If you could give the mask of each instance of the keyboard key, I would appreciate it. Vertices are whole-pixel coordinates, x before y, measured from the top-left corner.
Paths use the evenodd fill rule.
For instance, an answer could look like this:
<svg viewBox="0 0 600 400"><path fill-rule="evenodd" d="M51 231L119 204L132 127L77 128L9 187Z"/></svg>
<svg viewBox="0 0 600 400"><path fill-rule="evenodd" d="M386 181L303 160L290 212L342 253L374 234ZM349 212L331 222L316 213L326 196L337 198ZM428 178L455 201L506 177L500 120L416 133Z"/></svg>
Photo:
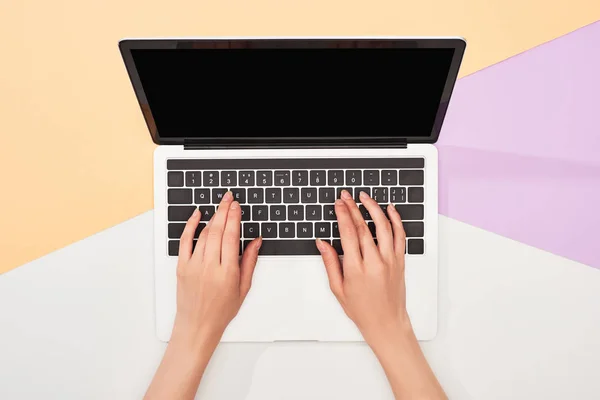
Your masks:
<svg viewBox="0 0 600 400"><path fill-rule="evenodd" d="M168 221L187 221L195 210L197 208L194 206L168 206ZM201 219L204 220L204 218Z"/></svg>
<svg viewBox="0 0 600 400"><path fill-rule="evenodd" d="M320 253L316 247L315 241L311 239L306 239L302 240L263 240L261 247L259 251L259 255L264 256L293 255L320 255Z"/></svg>
<svg viewBox="0 0 600 400"><path fill-rule="evenodd" d="M249 188L248 191L248 203L255 204L264 202L264 189L262 188Z"/></svg>
<svg viewBox="0 0 600 400"><path fill-rule="evenodd" d="M300 238L312 238L313 236L313 224L309 222L299 222L297 225L297 237Z"/></svg>
<svg viewBox="0 0 600 400"><path fill-rule="evenodd" d="M375 187L377 188L373 188L373 198L376 202L381 203L388 203L388 188L386 187Z"/></svg>
<svg viewBox="0 0 600 400"><path fill-rule="evenodd" d="M336 238L340 238L340 235L339 228L337 220L336 222L332 222L332 237Z"/></svg>
<svg viewBox="0 0 600 400"><path fill-rule="evenodd" d="M184 185L184 176L183 172L177 171L169 171L167 175L167 185L170 187L183 187Z"/></svg>
<svg viewBox="0 0 600 400"><path fill-rule="evenodd" d="M253 206L252 207L252 220L255 221L266 221L269 219L268 210L268 206L264 205L255 205Z"/></svg>
<svg viewBox="0 0 600 400"><path fill-rule="evenodd" d="M169 204L192 204L192 189L168 189L167 195Z"/></svg>
<svg viewBox="0 0 600 400"><path fill-rule="evenodd" d="M219 173L216 171L204 171L203 174L203 178L204 186L209 187L214 187L219 186Z"/></svg>
<svg viewBox="0 0 600 400"><path fill-rule="evenodd" d="M407 245L408 254L424 254L424 240L422 239L408 239L408 247Z"/></svg>
<svg viewBox="0 0 600 400"><path fill-rule="evenodd" d="M294 238L295 236L295 223L285 222L283 223L279 223L279 237L284 238ZM264 240L263 243L264 245Z"/></svg>
<svg viewBox="0 0 600 400"><path fill-rule="evenodd" d="M362 191L371 196L371 188L367 187L357 187L359 188L355 188L354 199L355 197L355 202L360 203L360 192Z"/></svg>
<svg viewBox="0 0 600 400"><path fill-rule="evenodd" d="M322 206L320 205L307 205L306 208L306 220L311 221L320 221L322 218Z"/></svg>
<svg viewBox="0 0 600 400"><path fill-rule="evenodd" d="M322 186L326 185L326 171L324 170L314 170L310 171L310 185L313 186Z"/></svg>
<svg viewBox="0 0 600 400"><path fill-rule="evenodd" d="M266 191L266 203L281 203L282 197L282 192L281 188L267 188Z"/></svg>
<svg viewBox="0 0 600 400"><path fill-rule="evenodd" d="M276 171L274 172L275 180L275 186L289 186L290 184L290 171Z"/></svg>
<svg viewBox="0 0 600 400"><path fill-rule="evenodd" d="M301 191L301 202L304 203L317 203L317 188L302 188Z"/></svg>
<svg viewBox="0 0 600 400"><path fill-rule="evenodd" d="M292 171L292 185L295 186L307 186L308 184L308 171L306 170L294 170L296 171Z"/></svg>
<svg viewBox="0 0 600 400"><path fill-rule="evenodd" d="M199 208L201 215L201 220L205 221L209 221L211 219L215 212L215 206L200 206L197 208Z"/></svg>
<svg viewBox="0 0 600 400"><path fill-rule="evenodd" d="M402 203L406 202L406 189L403 187L392 187L390 190L390 202L393 203Z"/></svg>
<svg viewBox="0 0 600 400"><path fill-rule="evenodd" d="M277 238L277 223L263 223L261 226L261 236L264 238Z"/></svg>
<svg viewBox="0 0 600 400"><path fill-rule="evenodd" d="M299 203L299 189L297 188L286 188L284 189L283 190L283 202L286 203Z"/></svg>
<svg viewBox="0 0 600 400"><path fill-rule="evenodd" d="M374 186L378 186L380 183L379 175L379 171L377 170L365 170L364 173L364 185Z"/></svg>
<svg viewBox="0 0 600 400"><path fill-rule="evenodd" d="M357 186L361 185L362 183L362 172L359 170L347 170L346 173L346 180L345 178L346 185Z"/></svg>
<svg viewBox="0 0 600 400"><path fill-rule="evenodd" d="M424 185L424 174L423 170L399 170L399 185Z"/></svg>
<svg viewBox="0 0 600 400"><path fill-rule="evenodd" d="M406 235L406 237L423 237L424 235L424 223L422 222L409 222L403 221L403 225Z"/></svg>
<svg viewBox="0 0 600 400"><path fill-rule="evenodd" d="M273 175L272 171L258 171L257 174L257 186L272 186L273 179Z"/></svg>
<svg viewBox="0 0 600 400"><path fill-rule="evenodd" d="M255 184L255 172L253 171L240 171L239 174L239 185L242 186L254 186Z"/></svg>
<svg viewBox="0 0 600 400"><path fill-rule="evenodd" d="M383 170L381 173L381 184L384 185L396 185L397 181L398 175L396 170Z"/></svg>
<svg viewBox="0 0 600 400"><path fill-rule="evenodd" d="M329 238L331 235L331 223L327 222L319 222L315 223L315 237L320 238Z"/></svg>
<svg viewBox="0 0 600 400"><path fill-rule="evenodd" d="M331 186L340 186L344 185L344 171L342 170L332 170L328 171L328 185Z"/></svg>
<svg viewBox="0 0 600 400"><path fill-rule="evenodd" d="M179 250L179 240L169 240L168 245L168 255L171 256L178 256Z"/></svg>
<svg viewBox="0 0 600 400"><path fill-rule="evenodd" d="M288 220L293 221L300 221L304 220L304 206L302 205L292 205L288 206Z"/></svg>
<svg viewBox="0 0 600 400"><path fill-rule="evenodd" d="M342 188L337 188L336 195L337 196L336 199L340 199L341 197L341 192L344 190L348 191L351 197L353 194L353 189L350 187L340 187Z"/></svg>
<svg viewBox="0 0 600 400"><path fill-rule="evenodd" d="M246 203L246 189L242 188L232 188L231 191L233 195L234 200L238 201L241 204Z"/></svg>
<svg viewBox="0 0 600 400"><path fill-rule="evenodd" d="M362 216L365 221L372 220L372 218L369 212L365 207L363 204L359 205L359 211L360 211Z"/></svg>
<svg viewBox="0 0 600 400"><path fill-rule="evenodd" d="M284 205L274 205L270 206L270 219L273 221L285 221L286 219L286 206Z"/></svg>
<svg viewBox="0 0 600 400"><path fill-rule="evenodd" d="M194 200L196 204L210 204L210 189L195 189L194 192Z"/></svg>
<svg viewBox="0 0 600 400"><path fill-rule="evenodd" d="M191 187L198 187L202 186L202 172L200 171L186 171L185 176L186 186Z"/></svg>
<svg viewBox="0 0 600 400"><path fill-rule="evenodd" d="M180 238L182 234L186 224L184 223L169 223L168 226L168 237L172 239L178 239ZM196 238L198 238L202 230L206 227L206 223L199 223L194 236Z"/></svg>
<svg viewBox="0 0 600 400"><path fill-rule="evenodd" d="M259 224L257 223L251 222L247 222L243 224L243 232L244 238L257 238L259 235Z"/></svg>
<svg viewBox="0 0 600 400"><path fill-rule="evenodd" d="M341 242L342 241L338 239L334 239L332 242L332 247L337 251L338 255L343 255L343 250Z"/></svg>
<svg viewBox="0 0 600 400"><path fill-rule="evenodd" d="M408 202L410 203L419 202L423 202L424 200L424 188L422 187L409 187L408 190Z"/></svg>
<svg viewBox="0 0 600 400"><path fill-rule="evenodd" d="M173 239L177 239L181 237L182 234L186 224L184 223L169 223L168 226L168 237Z"/></svg>
<svg viewBox="0 0 600 400"><path fill-rule="evenodd" d="M334 205L324 205L323 208L323 219L326 220L336 220L335 207Z"/></svg>
<svg viewBox="0 0 600 400"><path fill-rule="evenodd" d="M227 191L227 189L223 189L219 188L220 189L212 189L212 203L215 204L219 204L221 201L224 195Z"/></svg>
<svg viewBox="0 0 600 400"><path fill-rule="evenodd" d="M319 188L319 202L322 203L334 203L336 199L335 196L335 189L333 188Z"/></svg>
<svg viewBox="0 0 600 400"><path fill-rule="evenodd" d="M250 206L248 205L241 205L241 221L250 221L251 219L251 213Z"/></svg>
<svg viewBox="0 0 600 400"><path fill-rule="evenodd" d="M375 237L376 237L376 227L374 222L368 222L368 224L367 224L372 236Z"/></svg>
<svg viewBox="0 0 600 400"><path fill-rule="evenodd" d="M230 171L221 171L221 185L226 186L237 186L237 173L236 171L232 171L228 170Z"/></svg>
<svg viewBox="0 0 600 400"><path fill-rule="evenodd" d="M396 205L395 207L397 211L398 211L400 215L402 220L422 220L424 217L424 209L423 205L419 205L415 204L416 205Z"/></svg>

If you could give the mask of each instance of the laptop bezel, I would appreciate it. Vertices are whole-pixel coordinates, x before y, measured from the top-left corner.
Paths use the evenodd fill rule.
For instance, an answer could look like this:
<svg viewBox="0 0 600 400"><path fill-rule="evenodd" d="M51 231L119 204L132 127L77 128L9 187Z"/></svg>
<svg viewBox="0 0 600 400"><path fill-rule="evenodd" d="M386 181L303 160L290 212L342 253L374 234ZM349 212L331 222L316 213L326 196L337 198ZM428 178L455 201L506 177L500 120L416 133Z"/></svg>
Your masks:
<svg viewBox="0 0 600 400"><path fill-rule="evenodd" d="M191 139L196 142L200 142L209 146L213 143L223 144L223 138L207 136L190 138L182 137L163 137L159 134L135 66L131 51L133 49L164 49L193 48L195 43L199 43L233 41L247 42L256 41L275 46L300 46L304 48L316 47L326 42L361 41L367 47L376 47L384 42L393 42L394 46L412 48L451 48L455 50L438 109L432 129L431 135L423 137L406 136L382 137L374 135L367 135L363 137L326 136L320 137L255 137L249 138L244 136L227 138L234 145L239 140L254 146L266 145L311 143L325 146L348 139L357 144L363 143L367 144L375 142L382 144L388 143L393 144L401 140L407 143L435 143L438 139L455 85L467 42L461 37L303 37L206 37L204 38L134 38L122 39L119 43L119 47L124 63L153 142L159 145L183 145L186 140Z"/></svg>

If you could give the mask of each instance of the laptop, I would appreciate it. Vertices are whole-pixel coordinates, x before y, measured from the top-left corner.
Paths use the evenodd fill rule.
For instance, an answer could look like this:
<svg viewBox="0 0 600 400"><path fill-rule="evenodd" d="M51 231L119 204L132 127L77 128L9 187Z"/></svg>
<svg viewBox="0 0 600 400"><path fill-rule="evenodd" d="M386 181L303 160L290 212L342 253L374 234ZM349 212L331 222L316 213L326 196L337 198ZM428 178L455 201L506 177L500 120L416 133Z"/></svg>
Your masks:
<svg viewBox="0 0 600 400"><path fill-rule="evenodd" d="M431 340L437 331L438 255L438 163L435 143L438 138L465 49L465 41L461 38L233 38L123 39L118 45L152 139L158 146L154 153L154 210L156 331L160 340L169 341L176 311L176 269L179 240L186 220L197 207L203 213L197 236L228 189L242 205L240 255L249 241L261 234L263 242L251 289L241 309L222 337L223 342L319 341L363 341L362 336L331 294L325 270L314 240L318 237L331 243L343 257L333 204L344 188L356 197L361 213L374 232L372 218L358 200L359 191L366 191L383 207L392 202L402 217L407 236L406 277L408 311L418 340Z"/></svg>

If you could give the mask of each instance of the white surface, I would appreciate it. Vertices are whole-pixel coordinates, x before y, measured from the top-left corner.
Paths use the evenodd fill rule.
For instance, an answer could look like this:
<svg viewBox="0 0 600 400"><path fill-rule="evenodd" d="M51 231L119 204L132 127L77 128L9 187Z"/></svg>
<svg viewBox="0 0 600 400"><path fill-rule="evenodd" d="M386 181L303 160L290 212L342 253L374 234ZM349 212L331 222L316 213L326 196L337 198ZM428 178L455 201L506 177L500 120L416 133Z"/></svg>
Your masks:
<svg viewBox="0 0 600 400"><path fill-rule="evenodd" d="M225 159L306 158L391 158L417 156L425 158L425 255L407 256L406 276L407 284L407 306L417 337L422 340L428 340L434 337L437 329L437 275L438 261L437 242L438 238L437 215L437 173L438 169L437 150L432 144L410 144L407 149L336 149L333 153L331 149L195 150L183 150L183 146L158 146L154 154L154 172L155 235L157 335L163 340L169 339L175 314L176 286L176 258L167 256L166 179L166 159L185 158ZM362 337L352 322L348 319L330 291L321 257L308 256L304 257L264 257L259 260L253 281L254 290L249 293L238 315L229 326L223 336L223 342L260 342L280 340L360 341Z"/></svg>
<svg viewBox="0 0 600 400"><path fill-rule="evenodd" d="M451 399L544 399L597 399L600 392L600 271L532 248L440 216L440 295L438 336L423 345L426 355ZM150 212L0 276L0 399L141 399L166 346L156 338L154 327L152 256L152 216ZM391 399L391 393L381 369L367 347L359 343L326 344L312 343L239 344L227 343L219 346L203 380L198 398L235 400L308 399Z"/></svg>

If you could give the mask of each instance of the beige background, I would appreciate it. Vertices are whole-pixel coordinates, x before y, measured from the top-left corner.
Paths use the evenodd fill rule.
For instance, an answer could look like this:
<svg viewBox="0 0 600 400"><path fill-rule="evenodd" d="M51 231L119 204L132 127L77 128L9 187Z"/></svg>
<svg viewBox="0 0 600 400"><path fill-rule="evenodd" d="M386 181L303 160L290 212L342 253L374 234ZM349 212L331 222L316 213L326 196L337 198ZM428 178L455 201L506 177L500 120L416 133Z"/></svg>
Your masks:
<svg viewBox="0 0 600 400"><path fill-rule="evenodd" d="M70 0L56 1L0 0L0 181L2 185L0 200L0 273L111 226L152 208L152 145L119 54L116 42L123 37L151 37L225 35L449 35L466 37L468 46L461 77L600 19L600 2L592 0L552 1L537 0L385 1L226 1L214 2L190 1L105 1Z"/></svg>

